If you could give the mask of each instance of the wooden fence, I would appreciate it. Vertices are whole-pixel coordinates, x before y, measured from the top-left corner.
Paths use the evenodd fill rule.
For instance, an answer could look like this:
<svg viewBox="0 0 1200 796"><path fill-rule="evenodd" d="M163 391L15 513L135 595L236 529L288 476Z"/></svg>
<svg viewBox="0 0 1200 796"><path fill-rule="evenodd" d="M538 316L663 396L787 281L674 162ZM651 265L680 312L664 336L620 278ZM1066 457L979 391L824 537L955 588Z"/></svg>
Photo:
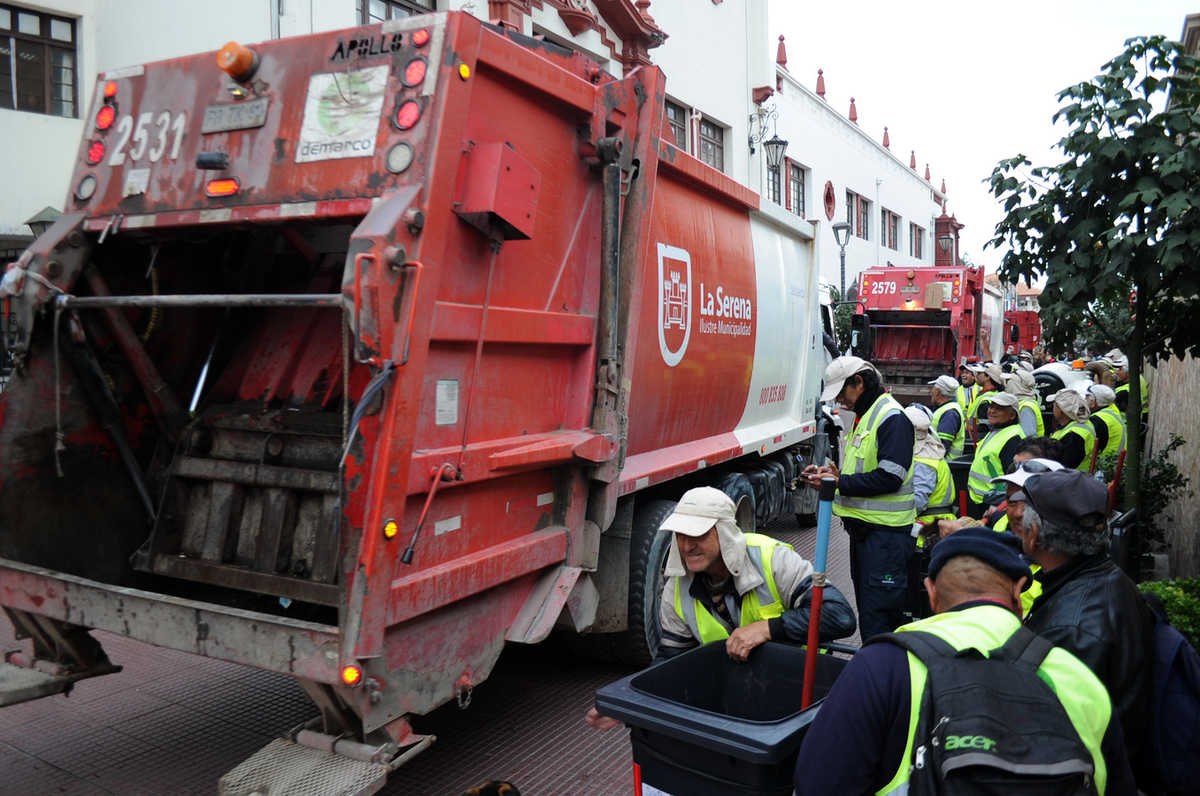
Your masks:
<svg viewBox="0 0 1200 796"><path fill-rule="evenodd" d="M1182 361L1174 358L1160 363L1146 374L1150 384L1149 429L1146 456L1168 445L1172 432L1181 435L1187 442L1171 455L1174 463L1183 475L1189 478L1191 495L1186 494L1169 505L1158 519L1158 524L1165 529L1169 552L1170 573L1172 577L1189 577L1200 574L1200 456L1200 363L1189 357Z"/></svg>

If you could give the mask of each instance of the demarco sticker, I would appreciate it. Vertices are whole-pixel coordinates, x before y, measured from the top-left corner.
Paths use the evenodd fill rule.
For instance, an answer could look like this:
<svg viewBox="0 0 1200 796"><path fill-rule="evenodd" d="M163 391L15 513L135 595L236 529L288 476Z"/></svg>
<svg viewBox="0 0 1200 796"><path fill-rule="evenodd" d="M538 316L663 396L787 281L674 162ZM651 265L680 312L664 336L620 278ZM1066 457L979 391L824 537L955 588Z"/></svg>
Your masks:
<svg viewBox="0 0 1200 796"><path fill-rule="evenodd" d="M370 156L374 154L389 67L385 65L362 70L316 74L310 78L301 130L297 144L295 162L300 163L334 159Z"/></svg>

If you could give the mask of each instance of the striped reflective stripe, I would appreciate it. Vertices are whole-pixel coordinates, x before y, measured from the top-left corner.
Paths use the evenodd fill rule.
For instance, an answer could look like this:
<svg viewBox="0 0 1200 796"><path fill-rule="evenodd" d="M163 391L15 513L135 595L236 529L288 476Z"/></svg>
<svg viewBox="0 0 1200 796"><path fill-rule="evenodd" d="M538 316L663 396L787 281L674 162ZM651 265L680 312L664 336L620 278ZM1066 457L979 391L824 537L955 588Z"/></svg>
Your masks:
<svg viewBox="0 0 1200 796"><path fill-rule="evenodd" d="M760 605L765 606L769 605L775 601L775 597L772 593L768 581L761 548L754 545L747 545L747 552L753 564L758 572L763 573L763 583L756 587L755 592L758 597Z"/></svg>
<svg viewBox="0 0 1200 796"><path fill-rule="evenodd" d="M915 500L911 497L912 491L910 484L907 499L895 500L888 500L876 498L865 498L845 497L840 500L840 504L845 508L873 511L904 513L915 509Z"/></svg>

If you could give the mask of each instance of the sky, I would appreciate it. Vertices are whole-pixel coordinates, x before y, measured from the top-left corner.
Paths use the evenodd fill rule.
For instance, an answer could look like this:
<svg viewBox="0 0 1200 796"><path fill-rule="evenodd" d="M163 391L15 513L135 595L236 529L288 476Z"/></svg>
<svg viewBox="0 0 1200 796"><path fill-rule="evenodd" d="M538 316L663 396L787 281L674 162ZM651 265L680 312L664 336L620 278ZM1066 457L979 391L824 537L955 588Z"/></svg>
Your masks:
<svg viewBox="0 0 1200 796"><path fill-rule="evenodd" d="M845 114L854 96L860 125L880 140L887 125L892 150L905 158L915 149L920 174L929 162L935 187L945 179L949 211L966 225L961 234L962 251L974 263L994 272L1003 252L985 245L1004 214L984 182L1000 160L1022 152L1036 165L1057 164L1062 158L1053 148L1066 129L1050 121L1058 105L1054 95L1067 86L1090 79L1132 36L1162 34L1178 40L1187 14L1200 12L1200 0L1089 0L1028 0L945 2L940 0L809 2L802 0L769 0L772 36L785 35L789 72L814 89L819 68L824 70L828 102Z"/></svg>

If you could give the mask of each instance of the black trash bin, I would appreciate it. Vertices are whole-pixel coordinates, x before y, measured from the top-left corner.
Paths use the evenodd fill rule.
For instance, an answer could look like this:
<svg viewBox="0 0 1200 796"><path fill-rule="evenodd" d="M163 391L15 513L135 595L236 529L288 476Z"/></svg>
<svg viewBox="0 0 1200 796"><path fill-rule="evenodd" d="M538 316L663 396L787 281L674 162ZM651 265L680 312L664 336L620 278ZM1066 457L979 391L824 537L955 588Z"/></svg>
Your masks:
<svg viewBox="0 0 1200 796"><path fill-rule="evenodd" d="M828 654L819 654L812 706L800 710L805 658L804 648L769 641L753 651L747 663L737 663L727 656L723 642L713 642L597 690L596 706L601 714L622 720L630 729L634 763L640 767L643 782L673 794L693 796L736 794L766 794L784 796L792 793L794 767L799 747L825 696L848 660Z"/></svg>

